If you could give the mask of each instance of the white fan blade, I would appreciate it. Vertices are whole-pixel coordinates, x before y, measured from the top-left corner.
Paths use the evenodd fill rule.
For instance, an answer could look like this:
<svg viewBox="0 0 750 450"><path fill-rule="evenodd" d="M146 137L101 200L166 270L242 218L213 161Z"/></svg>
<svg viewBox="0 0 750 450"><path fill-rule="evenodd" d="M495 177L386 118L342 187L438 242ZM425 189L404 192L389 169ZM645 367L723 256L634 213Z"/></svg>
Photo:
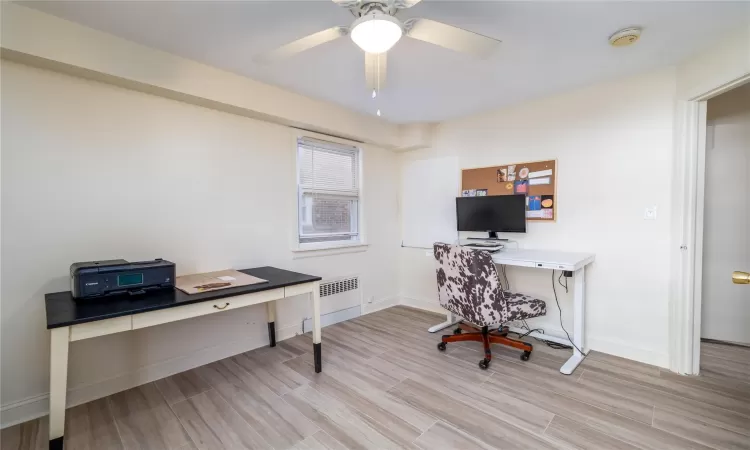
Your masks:
<svg viewBox="0 0 750 450"><path fill-rule="evenodd" d="M410 19L405 22L406 34L409 37L457 51L473 54L482 58L489 56L499 45L501 41L466 30L439 22L427 19L416 18L418 19Z"/></svg>
<svg viewBox="0 0 750 450"><path fill-rule="evenodd" d="M358 6L362 2L359 0L332 0L333 2L342 7L347 8L354 8Z"/></svg>
<svg viewBox="0 0 750 450"><path fill-rule="evenodd" d="M334 27L321 31L286 44L278 48L254 57L257 62L263 63L267 63L290 57L309 49L347 35L349 31L347 27Z"/></svg>
<svg viewBox="0 0 750 450"><path fill-rule="evenodd" d="M410 8L421 2L421 0L393 0L393 5L397 8L399 9L403 9Z"/></svg>
<svg viewBox="0 0 750 450"><path fill-rule="evenodd" d="M366 83L368 90L373 91L371 90L379 91L384 87L386 78L387 66L387 53L385 52L379 54L365 53L365 65Z"/></svg>

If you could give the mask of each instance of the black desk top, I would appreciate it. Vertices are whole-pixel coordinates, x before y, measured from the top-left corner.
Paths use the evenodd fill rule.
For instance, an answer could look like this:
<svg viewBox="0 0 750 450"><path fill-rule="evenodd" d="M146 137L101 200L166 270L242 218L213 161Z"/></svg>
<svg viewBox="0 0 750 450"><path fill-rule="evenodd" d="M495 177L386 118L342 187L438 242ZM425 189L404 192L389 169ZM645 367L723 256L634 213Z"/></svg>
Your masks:
<svg viewBox="0 0 750 450"><path fill-rule="evenodd" d="M189 295L175 288L151 291L137 296L119 295L91 300L75 301L70 291L47 294L45 296L47 323L47 329L67 326L173 307L273 289L321 280L321 277L292 272L272 267L260 267L239 271L265 280L269 282Z"/></svg>

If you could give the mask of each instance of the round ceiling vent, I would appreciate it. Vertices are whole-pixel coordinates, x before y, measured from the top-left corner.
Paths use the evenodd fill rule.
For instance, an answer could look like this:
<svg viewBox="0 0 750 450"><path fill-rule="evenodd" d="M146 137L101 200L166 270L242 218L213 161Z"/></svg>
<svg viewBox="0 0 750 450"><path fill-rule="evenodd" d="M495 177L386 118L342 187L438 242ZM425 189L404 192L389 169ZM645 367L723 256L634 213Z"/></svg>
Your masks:
<svg viewBox="0 0 750 450"><path fill-rule="evenodd" d="M613 46L618 47L627 46L632 44L639 40L641 33L641 28L635 27L621 29L609 37L609 43Z"/></svg>

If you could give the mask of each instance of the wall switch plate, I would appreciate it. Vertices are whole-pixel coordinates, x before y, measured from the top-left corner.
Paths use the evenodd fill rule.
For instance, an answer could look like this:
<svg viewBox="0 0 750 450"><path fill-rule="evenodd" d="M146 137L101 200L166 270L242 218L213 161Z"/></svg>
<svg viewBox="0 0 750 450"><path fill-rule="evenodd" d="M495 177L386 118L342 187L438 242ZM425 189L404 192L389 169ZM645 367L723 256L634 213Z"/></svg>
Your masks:
<svg viewBox="0 0 750 450"><path fill-rule="evenodd" d="M644 214L644 220L655 220L657 216L657 206L655 205L650 207L646 207Z"/></svg>

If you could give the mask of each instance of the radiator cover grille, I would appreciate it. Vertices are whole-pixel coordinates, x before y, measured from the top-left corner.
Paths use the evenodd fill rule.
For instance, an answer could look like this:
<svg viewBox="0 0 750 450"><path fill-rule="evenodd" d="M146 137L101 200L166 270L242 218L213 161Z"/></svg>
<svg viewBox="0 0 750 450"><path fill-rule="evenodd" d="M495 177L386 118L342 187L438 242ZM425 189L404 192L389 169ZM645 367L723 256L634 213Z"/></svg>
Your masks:
<svg viewBox="0 0 750 450"><path fill-rule="evenodd" d="M324 282L320 284L320 298L358 289L359 280L358 277L350 277L337 280Z"/></svg>

